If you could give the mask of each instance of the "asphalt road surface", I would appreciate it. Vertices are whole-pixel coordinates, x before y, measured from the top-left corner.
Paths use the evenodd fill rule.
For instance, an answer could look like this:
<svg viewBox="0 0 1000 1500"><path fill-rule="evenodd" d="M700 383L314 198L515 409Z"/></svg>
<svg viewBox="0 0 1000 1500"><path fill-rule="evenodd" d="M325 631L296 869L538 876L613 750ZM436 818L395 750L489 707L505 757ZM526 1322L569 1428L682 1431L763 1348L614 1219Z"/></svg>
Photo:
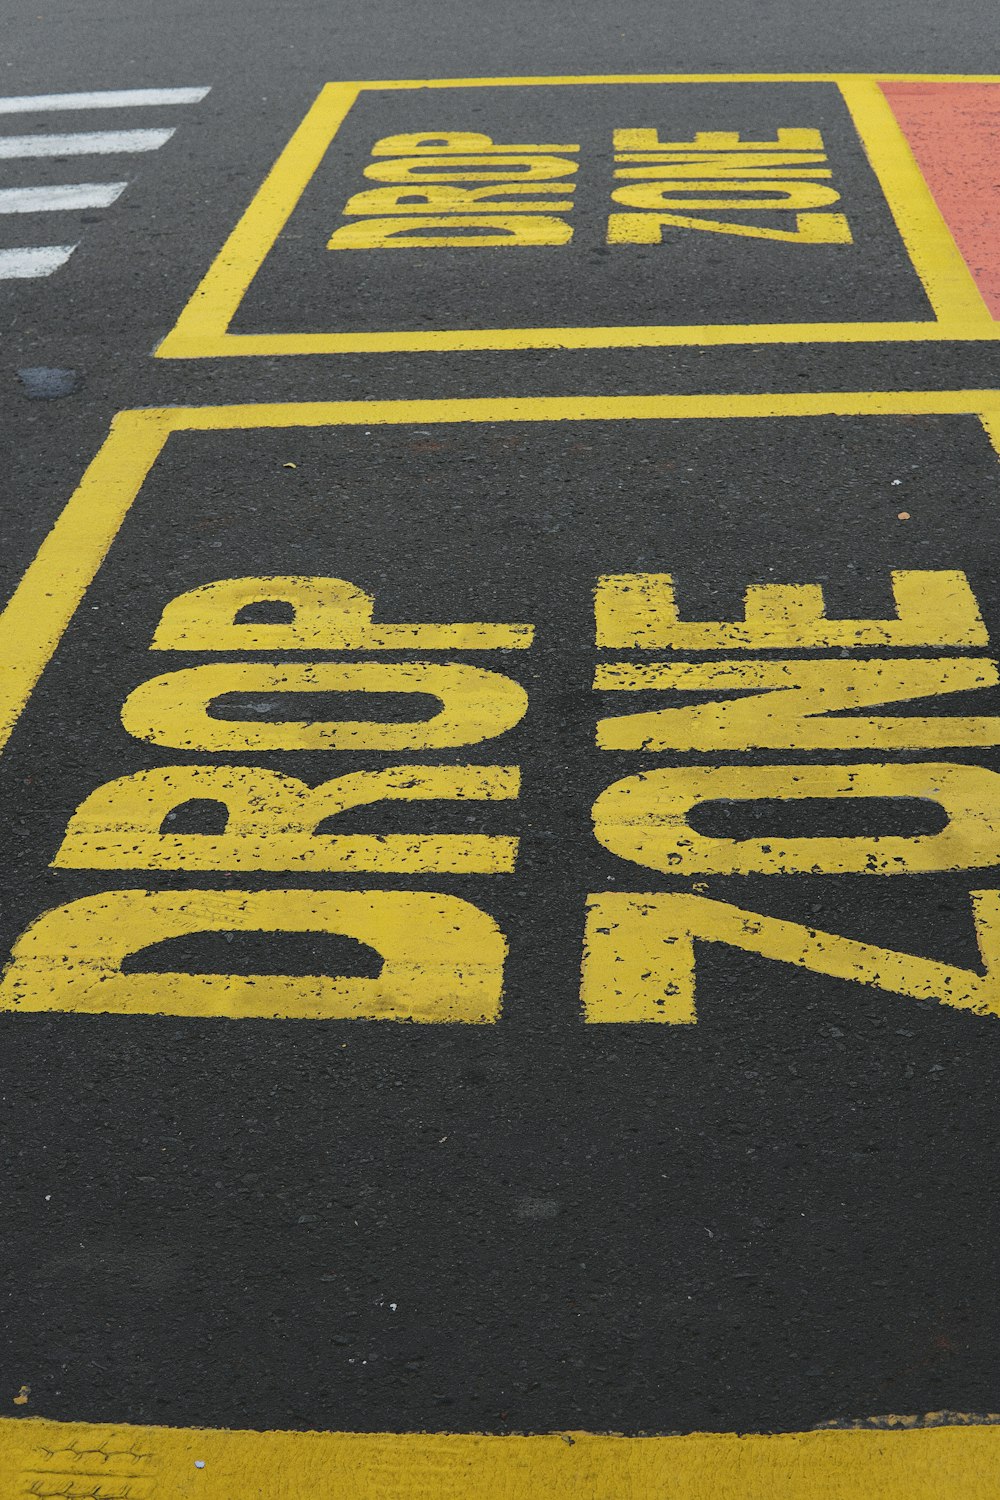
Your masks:
<svg viewBox="0 0 1000 1500"><path fill-rule="evenodd" d="M0 297L3 301L0 679L0 951L0 1499L494 1500L997 1500L1000 1494L996 1184L1000 1034L1000 603L996 551L1000 437L1000 59L989 5L711 3L159 5L4 6L0 77Z"/></svg>

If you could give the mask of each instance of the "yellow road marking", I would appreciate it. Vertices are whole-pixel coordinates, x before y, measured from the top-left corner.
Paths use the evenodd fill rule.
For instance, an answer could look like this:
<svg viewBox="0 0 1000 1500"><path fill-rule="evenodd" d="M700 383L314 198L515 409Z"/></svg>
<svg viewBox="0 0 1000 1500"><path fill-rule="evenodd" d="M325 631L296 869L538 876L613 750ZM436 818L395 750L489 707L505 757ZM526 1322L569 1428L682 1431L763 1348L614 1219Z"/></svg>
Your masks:
<svg viewBox="0 0 1000 1500"><path fill-rule="evenodd" d="M728 73L580 75L486 76L463 78L433 78L418 80L366 80L353 85L360 89L401 90L477 87L658 84L775 83L839 82L844 79L867 79L890 82L957 82L990 83L1000 82L1000 75L876 72L855 73L804 72L800 73Z"/></svg>
<svg viewBox="0 0 1000 1500"><path fill-rule="evenodd" d="M437 892L310 890L189 890L181 891L107 891L46 910L16 941L0 987L0 1010L66 1010L95 1013L286 1017L484 1024L498 1020L507 942L493 919L465 900ZM282 976L277 1001L273 976L163 971L125 974L122 966L130 955L170 939L203 932L327 933L352 937L385 960L377 979L332 975Z"/></svg>
<svg viewBox="0 0 1000 1500"><path fill-rule="evenodd" d="M223 333L208 342L172 331L156 350L159 358L184 358L408 352L677 347L752 344L846 343L995 340L1000 332L1000 325L993 322L940 323L936 322L815 323L594 327L451 330L414 332L243 334Z"/></svg>
<svg viewBox="0 0 1000 1500"><path fill-rule="evenodd" d="M735 395L494 398L244 404L212 407L175 407L122 412L114 418L109 434L0 616L0 654L6 667L0 682L0 749L5 745L35 685L98 570L155 460L172 432L349 425L413 425L512 422L717 419L826 416L976 415L1000 452L1000 391L967 390L946 392L866 392Z"/></svg>
<svg viewBox="0 0 1000 1500"><path fill-rule="evenodd" d="M948 1425L888 1430L830 1430L772 1435L704 1433L667 1437L627 1437L570 1432L530 1436L309 1432L257 1432L52 1422L39 1419L0 1419L0 1478L3 1495L127 1495L134 1500L227 1500L252 1495L267 1500L507 1500L650 1500L657 1495L675 1500L949 1500L996 1500L1000 1447L1000 1425Z"/></svg>
<svg viewBox="0 0 1000 1500"><path fill-rule="evenodd" d="M325 85L157 352L160 358L550 348L664 347L712 344L950 340L991 340L1000 337L1000 326L990 316L921 175L896 120L878 88L878 82L1000 82L1000 75L771 73L551 76L365 81ZM351 332L302 331L276 334L232 334L228 330L235 313L356 100L365 92L434 89L692 84L827 83L840 87L917 273L928 292L937 319L924 321L516 328Z"/></svg>
<svg viewBox="0 0 1000 1500"><path fill-rule="evenodd" d="M229 237L158 352L160 357L170 357L169 345L176 340L180 348L189 343L201 347L224 335L252 279L271 250L301 194L319 166L335 134L360 93L360 85L328 84L323 88Z"/></svg>
<svg viewBox="0 0 1000 1500"><path fill-rule="evenodd" d="M991 324L991 315L918 167L905 136L877 82L867 79L842 80L840 87L871 164L877 176L911 260L940 322Z"/></svg>
<svg viewBox="0 0 1000 1500"><path fill-rule="evenodd" d="M969 892L984 974L750 911L726 902L682 892L598 892L589 898L581 993L588 1022L690 1024L696 1020L696 943L717 943L823 975L919 1000L929 1000L983 1016L1000 1016L1000 892L993 889Z"/></svg>
<svg viewBox="0 0 1000 1500"><path fill-rule="evenodd" d="M0 749L5 744L24 705L104 557L166 439L162 421L143 412L127 412L113 420L109 436L85 472L76 491L50 531L0 617L0 651L5 665L0 686Z"/></svg>

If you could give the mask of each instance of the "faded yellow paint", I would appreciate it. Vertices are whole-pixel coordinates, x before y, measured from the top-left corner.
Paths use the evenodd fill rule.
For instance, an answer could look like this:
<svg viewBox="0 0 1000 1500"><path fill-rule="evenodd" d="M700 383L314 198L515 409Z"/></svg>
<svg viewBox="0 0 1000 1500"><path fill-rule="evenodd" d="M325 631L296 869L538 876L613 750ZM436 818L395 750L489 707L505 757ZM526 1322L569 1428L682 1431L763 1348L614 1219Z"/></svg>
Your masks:
<svg viewBox="0 0 1000 1500"><path fill-rule="evenodd" d="M985 975L752 912L721 901L682 893L603 893L589 897L581 992L587 1022L648 1022L689 1023L696 1020L695 942L714 942L821 974L916 999L929 1000L980 1015L1000 1016L1000 890L972 891L970 895Z"/></svg>
<svg viewBox="0 0 1000 1500"><path fill-rule="evenodd" d="M122 724L130 735L166 747L199 751L244 752L280 750L341 750L412 751L471 745L503 734L523 718L529 701L523 688L506 675L463 664L432 662L323 662L290 665L240 662L213 663L179 670L148 680L133 690L121 709ZM213 717L209 711L217 699L230 694L280 695L290 693L347 693L432 695L442 703L440 711L429 718L395 721L227 719Z"/></svg>
<svg viewBox="0 0 1000 1500"><path fill-rule="evenodd" d="M743 622L681 621L677 605L673 575L663 573L632 573L600 577L595 593L596 644L601 648L709 651L724 650L893 648L987 646L989 637L965 573L955 570L894 570L890 575L898 616L897 620L828 619L823 589L819 584L750 584L746 590Z"/></svg>
<svg viewBox="0 0 1000 1500"><path fill-rule="evenodd" d="M395 766L341 776L313 788L292 777L256 766L161 766L106 783L90 794L74 812L53 863L55 868L410 873L510 873L515 867L518 839L485 834L341 834L316 831L321 823L348 810L385 801L462 800L504 800L518 797L521 772L514 766ZM226 809L225 832L216 834L186 834L160 830L173 810L192 799L212 799Z"/></svg>
<svg viewBox="0 0 1000 1500"><path fill-rule="evenodd" d="M374 624L375 597L347 580L327 577L273 576L218 579L178 596L166 605L152 642L152 649L200 651L266 650L504 650L529 648L535 629L527 624L502 625L478 622L435 624ZM288 623L239 622L240 611L265 603L289 604L294 614Z"/></svg>
<svg viewBox="0 0 1000 1500"><path fill-rule="evenodd" d="M275 403L163 408L122 412L114 419L108 436L0 615L0 658L5 664L0 680L0 749L6 742L31 693L98 570L154 462L171 434L310 427L453 424L508 422L724 420L843 416L971 415L979 418L995 448L1000 448L1000 392L993 390L956 391L791 393L748 395L550 397Z"/></svg>
<svg viewBox="0 0 1000 1500"><path fill-rule="evenodd" d="M887 875L986 867L1000 864L1000 775L984 768L962 764L892 763L844 766L754 766L732 765L659 768L617 781L599 796L593 807L594 835L611 853L647 867L676 875L735 874L854 874ZM698 833L690 826L690 813L701 804L717 801L795 800L810 799L915 798L936 803L948 814L947 827L935 835L901 836L717 838Z"/></svg>
<svg viewBox="0 0 1000 1500"><path fill-rule="evenodd" d="M389 80L328 84L319 94L156 354L165 358L493 349L655 347L745 343L858 342L933 340L993 340L1000 337L1000 325L991 318L878 87L878 80L999 82L1000 75L782 73L482 77L461 79ZM683 325L405 330L358 332L302 331L278 334L230 333L230 325L253 279L262 266L356 100L363 92L437 89L673 85L694 83L729 84L831 83L841 91L887 199L907 251L934 310L934 320ZM760 231L768 237L847 243L850 231L845 224L817 226L805 215L798 231ZM711 131L697 136L698 147ZM620 225L616 237L628 234Z"/></svg>
<svg viewBox="0 0 1000 1500"><path fill-rule="evenodd" d="M0 1010L173 1015L483 1023L496 1021L500 1009L506 941L494 920L469 902L441 893L314 890L241 891L228 889L169 891L120 890L83 898L44 913L18 939L0 985ZM335 934L350 937L381 955L384 964L378 977L123 972L124 961L148 947L175 938L206 932Z"/></svg>
<svg viewBox="0 0 1000 1500"><path fill-rule="evenodd" d="M532 1436L310 1432L257 1432L52 1422L30 1418L0 1418L0 1481L5 1495L30 1497L47 1480L50 1494L102 1497L128 1494L131 1500L227 1500L250 1495L266 1500L566 1500L822 1500L997 1500L1000 1463L1000 1427L954 1425L892 1430L827 1430L773 1435L702 1433L665 1437L634 1437L568 1432Z"/></svg>
<svg viewBox="0 0 1000 1500"><path fill-rule="evenodd" d="M985 658L929 659L718 661L699 663L607 663L597 667L594 686L599 690L741 693L747 696L600 719L596 742L604 750L742 751L759 748L796 749L912 749L1000 745L1000 716L858 716L857 710L888 703L905 702L996 686L1000 681L996 663Z"/></svg>

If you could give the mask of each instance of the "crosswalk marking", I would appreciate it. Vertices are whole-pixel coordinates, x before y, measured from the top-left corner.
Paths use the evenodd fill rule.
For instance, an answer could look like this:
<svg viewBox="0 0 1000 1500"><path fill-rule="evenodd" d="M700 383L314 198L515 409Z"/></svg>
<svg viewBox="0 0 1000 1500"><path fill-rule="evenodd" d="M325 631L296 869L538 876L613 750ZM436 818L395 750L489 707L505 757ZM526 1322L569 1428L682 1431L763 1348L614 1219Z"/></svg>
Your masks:
<svg viewBox="0 0 1000 1500"><path fill-rule="evenodd" d="M156 151L170 139L176 128L166 127L0 135L0 162ZM207 86L189 87L126 89L0 97L0 116L55 111L79 111L193 104L202 100L211 89ZM5 216L106 208L113 204L128 185L127 181L0 187L0 220ZM28 245L0 249L0 281L46 277L65 264L77 246L73 245Z"/></svg>
<svg viewBox="0 0 1000 1500"><path fill-rule="evenodd" d="M21 158L142 152L159 149L175 132L172 128L163 128L57 134L35 134L0 137L0 159L12 160Z"/></svg>
<svg viewBox="0 0 1000 1500"><path fill-rule="evenodd" d="M0 280L33 278L47 276L64 264L77 246L73 244L7 249L0 249Z"/></svg>
<svg viewBox="0 0 1000 1500"><path fill-rule="evenodd" d="M0 98L0 115L41 111L158 106L197 103L207 95L210 87L157 88L83 92L10 97Z"/></svg>
<svg viewBox="0 0 1000 1500"><path fill-rule="evenodd" d="M128 184L123 182L54 185L50 187L7 188L0 189L0 214L13 214L107 207L114 203Z"/></svg>

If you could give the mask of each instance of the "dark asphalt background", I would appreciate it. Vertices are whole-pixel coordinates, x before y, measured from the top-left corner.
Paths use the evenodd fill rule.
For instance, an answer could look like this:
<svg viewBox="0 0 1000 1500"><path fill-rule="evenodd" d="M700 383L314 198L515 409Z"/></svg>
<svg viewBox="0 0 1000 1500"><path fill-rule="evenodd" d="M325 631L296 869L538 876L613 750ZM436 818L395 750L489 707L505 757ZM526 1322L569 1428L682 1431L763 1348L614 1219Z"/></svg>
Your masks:
<svg viewBox="0 0 1000 1500"><path fill-rule="evenodd" d="M50 1016L2 1017L2 1334L0 1408L29 1383L27 1415L190 1424L409 1430L784 1430L881 1413L996 1410L996 1024L709 949L700 956L697 1027L582 1027L575 998L582 897L588 889L670 887L606 855L586 835L592 794L644 759L593 753L589 590L597 572L666 567L681 575L691 616L735 615L746 581L827 579L836 612L885 614L890 566L966 567L995 631L994 456L972 419L917 421L528 427L175 438L131 517L12 741L2 776L7 938L42 908L107 883L46 872L69 811L99 779L183 757L140 747L115 727L123 694L164 665L144 649L163 602L205 578L259 572L335 572L378 589L383 618L538 620L539 647L510 666L532 691L532 714L498 748L526 766L524 803L484 812L482 827L522 832L522 875L435 883L494 909L512 935L510 994L503 1022L490 1029ZM121 201L76 232L82 247L51 280L5 284L3 587L12 587L120 408L153 404L378 397L967 387L998 384L991 346L795 347L164 362L149 358L295 125L327 78L637 71L997 70L988 6L888 6L326 7L79 6L73 13L6 8L3 93L212 83L201 106L130 113L128 125L176 124L176 137L151 156L78 162L66 180L132 179ZM988 875L915 881L717 881L712 891L791 917L972 967L976 958L965 892ZM873 255L843 304L905 317L918 300L872 213ZM255 292L262 326L308 328L323 290L315 271L292 255L285 275ZM358 326L382 327L396 272L370 270L352 294ZM30 402L14 373L26 365L76 370L73 395ZM101 116L13 117L6 130L111 128ZM62 238L49 217L3 225L7 244ZM647 291L613 287L623 321L648 322ZM318 779L327 758L260 757L260 762ZM704 317L704 288L678 290L677 322ZM530 291L524 321L545 321L562 293ZM783 270L797 315L816 290ZM864 162L845 160L845 183L863 193ZM338 185L316 219L336 220ZM478 288L454 290L469 317Z"/></svg>

